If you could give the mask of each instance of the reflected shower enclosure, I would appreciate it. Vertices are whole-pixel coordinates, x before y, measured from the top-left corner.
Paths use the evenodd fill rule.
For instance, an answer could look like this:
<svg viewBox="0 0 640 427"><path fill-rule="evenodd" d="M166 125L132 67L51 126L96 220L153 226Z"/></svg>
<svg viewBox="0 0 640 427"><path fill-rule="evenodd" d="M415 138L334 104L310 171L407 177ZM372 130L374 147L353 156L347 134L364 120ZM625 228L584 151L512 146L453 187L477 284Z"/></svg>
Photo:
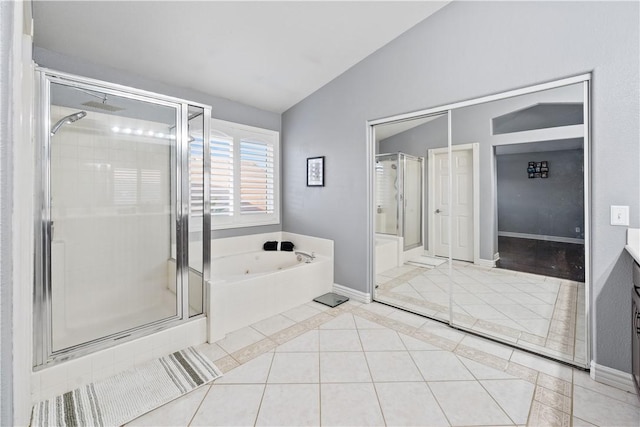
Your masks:
<svg viewBox="0 0 640 427"><path fill-rule="evenodd" d="M423 159L402 153L380 154L376 156L375 170L376 182L376 210L375 221L376 233L396 236L401 239L400 244L404 251L422 246L422 210L423 202L422 198L423 192L422 187Z"/></svg>
<svg viewBox="0 0 640 427"><path fill-rule="evenodd" d="M208 274L209 245L208 194L205 190L208 149L201 136L207 132L210 107L107 83L39 69L40 127L40 148L38 157L40 208L39 225L36 231L36 273L34 315L34 366L40 367L113 345L116 341L136 338L187 320L204 312L204 281Z"/></svg>

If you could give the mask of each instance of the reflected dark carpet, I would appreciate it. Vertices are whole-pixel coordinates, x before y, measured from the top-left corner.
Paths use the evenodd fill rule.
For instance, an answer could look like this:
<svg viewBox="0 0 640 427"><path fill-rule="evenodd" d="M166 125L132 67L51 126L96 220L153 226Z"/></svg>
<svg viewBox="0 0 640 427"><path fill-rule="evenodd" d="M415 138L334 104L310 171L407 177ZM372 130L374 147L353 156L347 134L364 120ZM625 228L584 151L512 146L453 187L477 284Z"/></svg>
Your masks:
<svg viewBox="0 0 640 427"><path fill-rule="evenodd" d="M581 282L585 281L584 265L585 261L584 244L577 244L498 236L498 249L500 257L496 267L512 270L526 272Z"/></svg>

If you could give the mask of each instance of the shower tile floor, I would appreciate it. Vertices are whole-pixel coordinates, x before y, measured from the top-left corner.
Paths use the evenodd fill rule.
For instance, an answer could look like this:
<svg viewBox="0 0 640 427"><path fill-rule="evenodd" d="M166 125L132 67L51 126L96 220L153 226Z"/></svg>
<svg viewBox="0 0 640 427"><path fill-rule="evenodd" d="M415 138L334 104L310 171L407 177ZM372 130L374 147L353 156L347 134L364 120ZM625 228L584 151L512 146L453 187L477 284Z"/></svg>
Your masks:
<svg viewBox="0 0 640 427"><path fill-rule="evenodd" d="M453 261L452 268L453 296L453 320L456 325L483 334L489 334L501 340L566 361L586 365L585 344L585 296L584 283L521 272L477 266L468 262ZM378 274L376 278L376 300L445 321L449 320L449 265L445 263L433 269L429 269L406 265Z"/></svg>
<svg viewBox="0 0 640 427"><path fill-rule="evenodd" d="M452 329L438 322L378 303L362 304L351 301L335 308L309 303L229 334L224 340L199 346L225 373L224 377L130 422L129 426L166 426L269 425L273 426L334 425L391 425L468 426L476 425L585 426L640 426L640 404L637 395L591 381L587 372Z"/></svg>

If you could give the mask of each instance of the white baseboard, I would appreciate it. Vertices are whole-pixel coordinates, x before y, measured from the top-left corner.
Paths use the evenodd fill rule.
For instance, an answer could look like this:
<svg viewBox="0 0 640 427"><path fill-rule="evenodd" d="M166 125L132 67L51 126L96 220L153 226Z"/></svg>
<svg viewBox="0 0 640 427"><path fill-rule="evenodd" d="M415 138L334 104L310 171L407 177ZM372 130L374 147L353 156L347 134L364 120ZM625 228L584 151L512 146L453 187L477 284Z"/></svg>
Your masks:
<svg viewBox="0 0 640 427"><path fill-rule="evenodd" d="M496 267L496 262L492 260L483 259L479 259L477 260L476 260L474 264L475 264L482 267L488 267L492 268Z"/></svg>
<svg viewBox="0 0 640 427"><path fill-rule="evenodd" d="M370 303L372 300L371 294L358 291L348 287L333 283L333 291L341 295L349 297L349 298L362 303Z"/></svg>
<svg viewBox="0 0 640 427"><path fill-rule="evenodd" d="M549 241L566 243L583 244L585 243L584 239L573 238L556 236L540 235L523 233L510 232L504 231L499 231L497 236L528 239L545 241Z"/></svg>
<svg viewBox="0 0 640 427"><path fill-rule="evenodd" d="M590 368L590 375L593 380L619 389L625 391L635 393L635 388L632 374L621 371L598 364L593 361L592 360Z"/></svg>

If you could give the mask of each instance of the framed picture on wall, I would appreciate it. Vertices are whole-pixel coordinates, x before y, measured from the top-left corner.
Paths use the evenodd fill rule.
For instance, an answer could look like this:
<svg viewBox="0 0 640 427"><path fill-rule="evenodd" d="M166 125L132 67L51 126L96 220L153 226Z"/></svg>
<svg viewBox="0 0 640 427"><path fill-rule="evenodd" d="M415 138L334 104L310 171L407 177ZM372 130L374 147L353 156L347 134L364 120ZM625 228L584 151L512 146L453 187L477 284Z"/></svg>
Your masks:
<svg viewBox="0 0 640 427"><path fill-rule="evenodd" d="M307 187L316 186L324 186L324 156L317 157L307 158Z"/></svg>

